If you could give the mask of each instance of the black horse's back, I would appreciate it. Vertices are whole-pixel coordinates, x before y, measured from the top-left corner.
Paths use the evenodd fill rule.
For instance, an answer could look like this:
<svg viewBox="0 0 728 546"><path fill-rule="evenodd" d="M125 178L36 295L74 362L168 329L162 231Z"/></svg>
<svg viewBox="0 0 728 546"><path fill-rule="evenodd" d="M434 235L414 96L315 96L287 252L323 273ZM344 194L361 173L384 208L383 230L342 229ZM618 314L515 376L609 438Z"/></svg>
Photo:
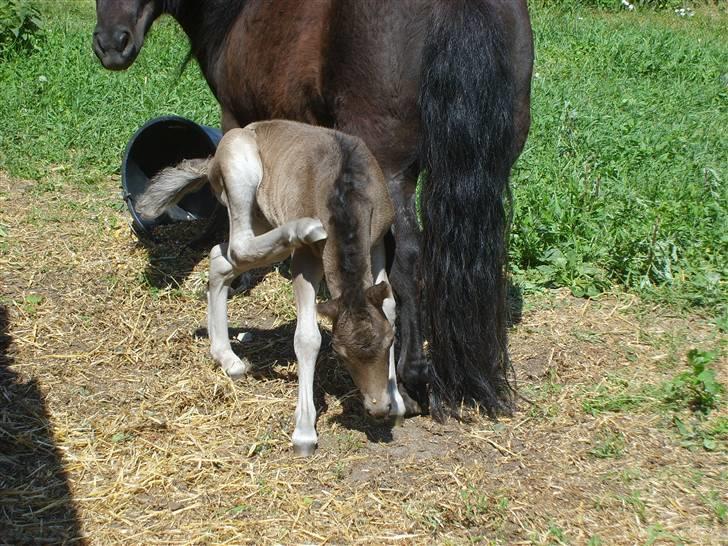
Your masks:
<svg viewBox="0 0 728 546"><path fill-rule="evenodd" d="M417 162L417 143L420 127L419 111L417 102L421 69L421 60L432 3L418 0L401 0L383 3L364 0L339 0L334 2L331 14L328 49L323 77L325 100L337 129L356 135L364 140L384 170L389 172L401 170Z"/></svg>

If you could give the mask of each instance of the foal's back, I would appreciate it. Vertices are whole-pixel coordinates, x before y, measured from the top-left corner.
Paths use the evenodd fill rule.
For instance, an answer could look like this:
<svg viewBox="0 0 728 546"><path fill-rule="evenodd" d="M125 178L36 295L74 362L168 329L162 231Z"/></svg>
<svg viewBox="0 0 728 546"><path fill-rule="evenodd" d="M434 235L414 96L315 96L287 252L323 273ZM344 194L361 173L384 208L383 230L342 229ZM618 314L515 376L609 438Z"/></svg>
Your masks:
<svg viewBox="0 0 728 546"><path fill-rule="evenodd" d="M337 131L291 121L275 120L250 124L245 128L255 133L263 169L263 177L257 192L257 204L264 218L273 227L304 217L318 218L327 230L330 237L335 235L331 220L331 196L341 184L344 172L356 181L356 189L346 196L353 199L350 213L366 220L361 226L369 232L360 234L372 244L381 239L393 221L394 212L386 182L378 163L361 139Z"/></svg>

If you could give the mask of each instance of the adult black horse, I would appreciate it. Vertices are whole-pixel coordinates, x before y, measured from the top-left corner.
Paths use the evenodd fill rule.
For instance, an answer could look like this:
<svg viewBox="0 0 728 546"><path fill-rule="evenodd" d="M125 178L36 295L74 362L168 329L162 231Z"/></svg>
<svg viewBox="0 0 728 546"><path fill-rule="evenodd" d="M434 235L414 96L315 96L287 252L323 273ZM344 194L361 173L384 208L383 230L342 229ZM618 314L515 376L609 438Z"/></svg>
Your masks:
<svg viewBox="0 0 728 546"><path fill-rule="evenodd" d="M176 19L190 38L191 52L221 106L223 131L258 120L283 118L332 127L362 138L374 153L388 180L397 211L394 228L395 250L390 279L397 295L400 320L400 354L397 367L400 379L417 400L428 401L436 418L465 403L482 407L490 413L509 412L512 406L506 333L507 311L505 274L507 222L505 207L510 169L523 148L530 124L530 86L533 57L532 34L525 0L97 0L97 20L93 48L106 69L120 70L132 65L154 20L165 12ZM419 172L426 172L421 194L421 230L417 218L415 187ZM429 366L424 354L424 338L429 340Z"/></svg>

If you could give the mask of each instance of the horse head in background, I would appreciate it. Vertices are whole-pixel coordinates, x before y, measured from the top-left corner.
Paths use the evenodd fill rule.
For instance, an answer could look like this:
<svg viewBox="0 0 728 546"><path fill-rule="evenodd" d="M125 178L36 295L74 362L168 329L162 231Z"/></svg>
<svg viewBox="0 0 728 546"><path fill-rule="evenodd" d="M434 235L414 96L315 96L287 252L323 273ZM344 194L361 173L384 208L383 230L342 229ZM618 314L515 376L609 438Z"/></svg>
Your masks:
<svg viewBox="0 0 728 546"><path fill-rule="evenodd" d="M163 3L156 0L147 0L130 2L123 0L97 0L97 11L104 14L104 22L96 25L93 37L93 49L105 68L112 70L122 70L127 68L133 63L142 47L147 32L154 21L162 12Z"/></svg>

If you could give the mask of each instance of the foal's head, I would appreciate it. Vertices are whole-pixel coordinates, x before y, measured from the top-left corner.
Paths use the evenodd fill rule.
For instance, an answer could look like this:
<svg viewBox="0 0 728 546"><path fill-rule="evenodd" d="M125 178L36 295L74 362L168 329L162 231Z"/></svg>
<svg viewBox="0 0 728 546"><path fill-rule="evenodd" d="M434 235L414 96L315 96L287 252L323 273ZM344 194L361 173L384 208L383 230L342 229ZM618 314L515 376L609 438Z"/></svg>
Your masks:
<svg viewBox="0 0 728 546"><path fill-rule="evenodd" d="M382 309L383 300L391 295L389 285L383 282L366 289L364 301L355 306L346 306L339 297L318 305L318 311L332 320L332 348L343 360L362 396L365 409L373 417L381 418L389 415L391 401L388 389L389 353L394 337L394 331Z"/></svg>

